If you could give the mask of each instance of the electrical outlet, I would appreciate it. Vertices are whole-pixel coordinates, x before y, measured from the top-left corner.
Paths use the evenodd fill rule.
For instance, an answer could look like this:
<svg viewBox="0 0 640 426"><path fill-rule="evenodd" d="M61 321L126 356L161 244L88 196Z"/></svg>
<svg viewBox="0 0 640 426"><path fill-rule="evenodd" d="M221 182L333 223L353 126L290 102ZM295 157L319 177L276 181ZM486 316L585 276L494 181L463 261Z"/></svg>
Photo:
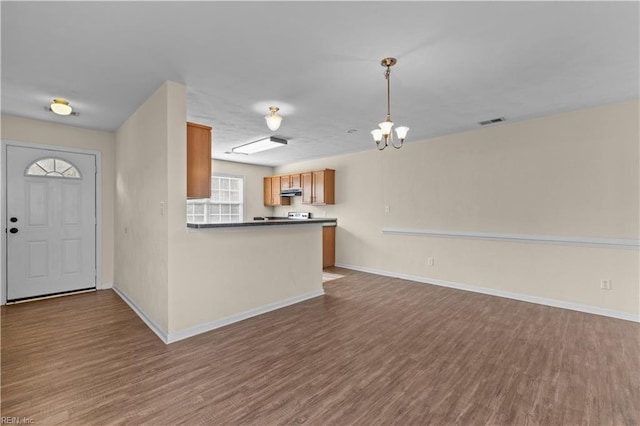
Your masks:
<svg viewBox="0 0 640 426"><path fill-rule="evenodd" d="M604 290L611 290L612 288L612 280L608 279L602 279L600 283L600 288Z"/></svg>
<svg viewBox="0 0 640 426"><path fill-rule="evenodd" d="M385 205L385 213L390 213L390 207L389 205Z"/></svg>
<svg viewBox="0 0 640 426"><path fill-rule="evenodd" d="M428 266L434 266L434 258L430 257L428 259L427 257L427 262Z"/></svg>

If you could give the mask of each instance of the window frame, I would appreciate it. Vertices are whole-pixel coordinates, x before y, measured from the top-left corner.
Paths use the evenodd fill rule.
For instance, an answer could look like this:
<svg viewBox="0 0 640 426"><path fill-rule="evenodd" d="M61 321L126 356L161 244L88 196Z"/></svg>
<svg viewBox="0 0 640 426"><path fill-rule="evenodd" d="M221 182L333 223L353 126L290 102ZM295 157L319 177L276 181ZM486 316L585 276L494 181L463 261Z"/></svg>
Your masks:
<svg viewBox="0 0 640 426"><path fill-rule="evenodd" d="M51 156L46 157L42 157L29 163L25 169L24 174L25 177L48 178L78 180L82 180L83 176L78 167L68 160L59 157ZM40 163L46 160L52 160L54 165L54 170L47 171ZM57 160L70 166L62 172L56 171ZM36 166L46 173L42 174L29 173L33 166ZM65 175L64 173L70 169L75 171L76 175Z"/></svg>
<svg viewBox="0 0 640 426"><path fill-rule="evenodd" d="M237 222L212 222L210 219L209 204L220 205L239 205L240 209L239 222L244 222L246 215L246 178L244 175L240 175L224 173L211 173L210 183L212 192L212 196L210 198L196 199L188 199L186 209L186 218L188 223L239 223ZM242 188L241 193L241 201L237 204L229 202L213 202L213 178L226 178L237 179L241 181ZM189 212L190 206L193 206L193 212L192 217L196 217L195 208L197 204L204 204L204 222L190 222L189 217ZM201 214L197 216L202 216Z"/></svg>

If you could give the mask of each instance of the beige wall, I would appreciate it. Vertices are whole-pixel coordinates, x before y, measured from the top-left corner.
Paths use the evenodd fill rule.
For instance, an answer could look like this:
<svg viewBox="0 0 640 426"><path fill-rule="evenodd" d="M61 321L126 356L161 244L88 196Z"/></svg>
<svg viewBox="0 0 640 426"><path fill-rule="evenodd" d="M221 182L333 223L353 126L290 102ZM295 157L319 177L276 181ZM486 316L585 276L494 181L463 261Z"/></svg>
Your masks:
<svg viewBox="0 0 640 426"><path fill-rule="evenodd" d="M320 225L275 226L198 230L187 230L183 222L180 230L173 233L171 239L171 284L170 289L171 311L170 334L262 307L322 290L322 242Z"/></svg>
<svg viewBox="0 0 640 426"><path fill-rule="evenodd" d="M101 231L102 235L101 280L103 286L110 286L114 280L114 200L115 178L115 135L111 133L86 129L64 125L17 117L2 115L1 120L1 133L3 141L23 142L99 151L101 155L101 166L102 176L101 180L102 226Z"/></svg>
<svg viewBox="0 0 640 426"><path fill-rule="evenodd" d="M321 229L318 225L242 229L192 230L186 227L186 87L168 81L125 122L116 134L117 191L116 196L116 285L159 330L160 334L171 341L178 334L183 337L191 333L188 329L195 329L272 304L322 290L321 253ZM212 166L216 172L247 175L248 191L248 214L263 214L261 176L270 174L273 169L215 161ZM282 269L282 257L296 262L291 268ZM163 215L160 209L160 202L166 203Z"/></svg>
<svg viewBox="0 0 640 426"><path fill-rule="evenodd" d="M212 160L212 172L234 175L240 175L245 177L245 197L244 214L245 220L250 220L254 217L259 216L273 216L273 208L264 206L263 197L263 177L272 175L274 171L272 167L253 165L241 163L219 160ZM215 129L214 134L213 142L215 145Z"/></svg>
<svg viewBox="0 0 640 426"><path fill-rule="evenodd" d="M631 101L516 123L506 124L407 144L401 150L369 151L279 167L274 172L281 173L327 168L336 168L336 206L304 207L297 196L292 207L275 208L276 216L292 209L338 217L337 244L337 263L430 279L435 282L461 284L555 300L637 315L640 303L638 250L531 243L383 234L380 229L398 227L424 230L571 237L623 238L637 240L639 236L639 103ZM599 288L601 278L613 279L613 289L607 292ZM427 266L427 257L434 257L435 266Z"/></svg>
<svg viewBox="0 0 640 426"><path fill-rule="evenodd" d="M172 105L177 109L168 116L168 127L174 130L169 145L170 166L168 179L169 185L169 282L170 318L168 332L172 334L306 294L322 291L321 227L314 225L198 230L187 229L185 222L186 192L186 90L183 95L174 96ZM262 177L273 173L273 168L247 165L213 160L212 172L245 175L247 185L247 203L245 216L270 215L273 209L263 207ZM287 267L283 269L283 259L287 260ZM213 141L215 145L215 128Z"/></svg>
<svg viewBox="0 0 640 426"><path fill-rule="evenodd" d="M169 84L165 83L116 131L116 204L115 227L115 286L130 298L155 324L165 331L168 327L168 260L168 250L167 227L169 214L174 213L168 202L168 152L167 148L170 129L167 124L171 102ZM161 203L165 203L164 214L161 214ZM182 130L186 132L184 122Z"/></svg>

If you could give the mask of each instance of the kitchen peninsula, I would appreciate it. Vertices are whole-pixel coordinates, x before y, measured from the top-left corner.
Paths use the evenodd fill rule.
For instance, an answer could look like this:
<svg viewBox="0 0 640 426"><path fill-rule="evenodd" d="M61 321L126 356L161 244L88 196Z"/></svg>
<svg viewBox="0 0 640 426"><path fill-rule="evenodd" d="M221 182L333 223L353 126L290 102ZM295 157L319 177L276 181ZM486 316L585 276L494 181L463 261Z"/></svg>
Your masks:
<svg viewBox="0 0 640 426"><path fill-rule="evenodd" d="M180 242L170 247L180 262L177 267L171 270L180 284L172 294L176 307L176 320L165 339L169 343L296 303L323 295L322 275L323 257L323 232L328 219L323 218L314 220L274 220L219 224L183 224L179 234Z"/></svg>
<svg viewBox="0 0 640 426"><path fill-rule="evenodd" d="M335 230L337 226L337 219L333 218L311 218L310 213L290 212L288 217L254 217L254 221L217 223L187 223L187 227L197 229L222 228L265 227L282 226L306 224L318 224L322 225L322 268L331 267L335 265Z"/></svg>

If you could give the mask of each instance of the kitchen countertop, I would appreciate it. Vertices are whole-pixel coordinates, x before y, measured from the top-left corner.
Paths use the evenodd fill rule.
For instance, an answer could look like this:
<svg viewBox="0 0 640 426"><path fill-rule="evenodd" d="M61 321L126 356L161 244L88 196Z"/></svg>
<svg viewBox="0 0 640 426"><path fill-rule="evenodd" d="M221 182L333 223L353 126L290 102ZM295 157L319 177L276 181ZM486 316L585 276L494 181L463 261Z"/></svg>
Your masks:
<svg viewBox="0 0 640 426"><path fill-rule="evenodd" d="M337 225L337 218L324 218L300 219L272 218L240 222L224 223L187 223L187 227L196 229L215 228L243 227L262 226L285 225L321 224L324 226L333 226Z"/></svg>

